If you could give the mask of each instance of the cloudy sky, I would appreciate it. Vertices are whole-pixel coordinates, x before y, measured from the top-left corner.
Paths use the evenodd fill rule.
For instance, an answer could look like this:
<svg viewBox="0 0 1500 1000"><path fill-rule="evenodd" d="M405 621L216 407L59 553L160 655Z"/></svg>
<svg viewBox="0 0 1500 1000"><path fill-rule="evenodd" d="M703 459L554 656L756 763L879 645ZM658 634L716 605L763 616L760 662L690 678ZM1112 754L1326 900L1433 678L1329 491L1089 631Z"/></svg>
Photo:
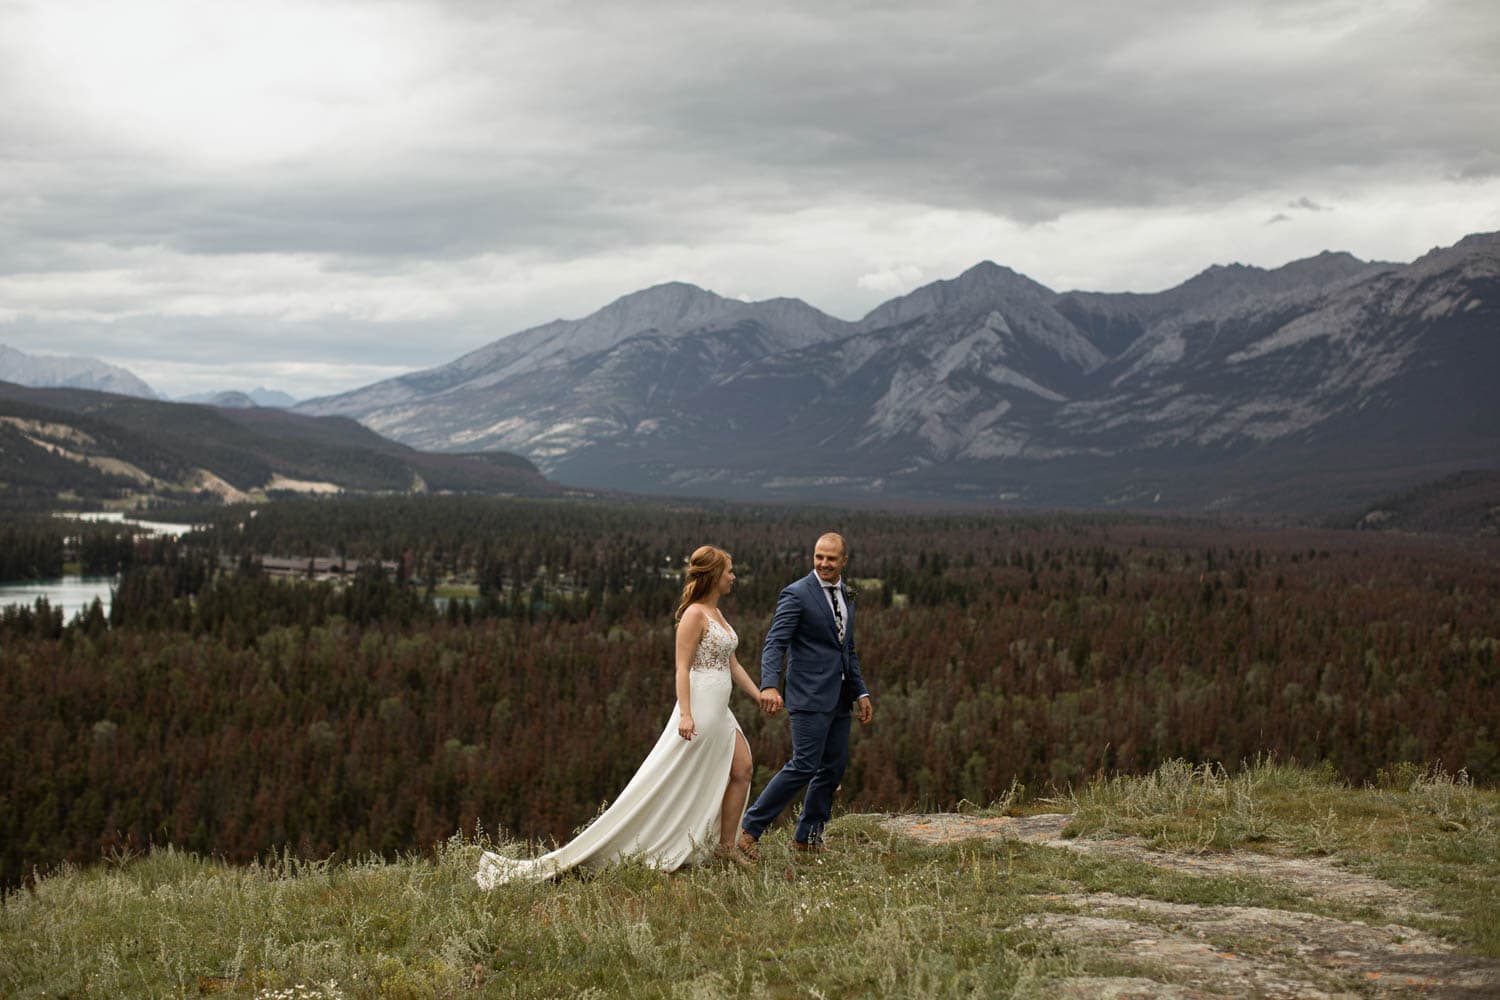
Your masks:
<svg viewBox="0 0 1500 1000"><path fill-rule="evenodd" d="M1471 232L1500 230L1500 8L1491 0L1379 0L1004 2L620 3L148 0L0 0L0 342L29 353L91 355L128 367L164 394L267 385L306 398L437 364L529 325L586 315L622 294L673 279L743 298L791 295L854 320L887 298L990 258L1057 289L1159 291L1216 262L1274 266L1332 248L1370 259L1409 260Z"/></svg>

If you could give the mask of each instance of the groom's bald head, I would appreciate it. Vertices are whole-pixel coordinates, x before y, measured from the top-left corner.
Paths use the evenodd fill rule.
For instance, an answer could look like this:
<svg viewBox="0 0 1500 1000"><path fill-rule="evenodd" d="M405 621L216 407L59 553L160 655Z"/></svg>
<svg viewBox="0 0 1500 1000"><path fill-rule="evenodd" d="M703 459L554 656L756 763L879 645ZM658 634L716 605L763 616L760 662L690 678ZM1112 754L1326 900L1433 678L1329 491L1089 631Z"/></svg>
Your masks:
<svg viewBox="0 0 1500 1000"><path fill-rule="evenodd" d="M837 533L829 532L819 537L814 550L814 570L824 584L833 584L839 580L844 566L847 562L847 549L843 537Z"/></svg>

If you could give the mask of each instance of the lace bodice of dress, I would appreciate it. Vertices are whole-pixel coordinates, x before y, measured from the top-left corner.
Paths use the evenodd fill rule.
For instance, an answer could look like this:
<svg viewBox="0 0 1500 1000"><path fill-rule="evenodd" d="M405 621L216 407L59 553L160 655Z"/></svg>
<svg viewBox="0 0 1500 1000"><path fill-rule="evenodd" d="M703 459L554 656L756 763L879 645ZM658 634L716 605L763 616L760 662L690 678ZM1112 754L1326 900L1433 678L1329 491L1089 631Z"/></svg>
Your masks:
<svg viewBox="0 0 1500 1000"><path fill-rule="evenodd" d="M691 665L692 671L729 670L731 658L737 647L738 638L734 630L710 617L704 634L699 643Z"/></svg>

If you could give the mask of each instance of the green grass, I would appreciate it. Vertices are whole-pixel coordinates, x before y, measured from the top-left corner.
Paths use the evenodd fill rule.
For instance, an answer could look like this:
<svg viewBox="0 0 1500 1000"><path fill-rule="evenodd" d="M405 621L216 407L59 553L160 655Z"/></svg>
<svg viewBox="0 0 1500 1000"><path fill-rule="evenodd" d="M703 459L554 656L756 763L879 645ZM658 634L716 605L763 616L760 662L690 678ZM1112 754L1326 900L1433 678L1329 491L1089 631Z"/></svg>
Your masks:
<svg viewBox="0 0 1500 1000"><path fill-rule="evenodd" d="M1142 837L1155 847L1177 851L1252 850L1306 856L1333 855L1349 868L1417 892L1448 920L1417 921L1420 926L1451 937L1477 953L1500 958L1500 792L1475 788L1466 777L1408 763L1381 771L1376 787L1352 789L1337 779L1330 769L1307 769L1260 761L1231 776L1217 765L1193 766L1181 760L1167 763L1146 777L1104 779L1071 796L1064 807L1075 815L1068 832L1074 835L1120 834Z"/></svg>
<svg viewBox="0 0 1500 1000"><path fill-rule="evenodd" d="M481 845L453 840L425 856L335 864L281 857L254 866L231 866L168 849L53 873L6 897L0 910L0 996L461 997L567 997L1046 996L1048 982L1066 976L1119 974L1121 968L1020 925L1026 913L1067 908L1062 894L1101 891L1180 902L1271 906L1380 921L1381 913L1355 913L1263 879L1197 877L1145 864L1005 841L923 845L892 835L873 816L845 815L829 831L838 853L809 860L790 856L785 832L775 830L762 841L766 860L752 872L707 867L663 875L639 864L481 894L470 881ZM1215 768L1172 763L1143 778L1103 780L1049 807L1074 812L1073 833L1129 833L1175 848L1273 850L1282 853L1334 853L1363 870L1420 892L1446 919L1436 929L1480 954L1500 955L1497 833L1500 796L1445 775L1412 769L1388 776L1382 788L1350 789L1326 772L1262 763L1232 777Z"/></svg>

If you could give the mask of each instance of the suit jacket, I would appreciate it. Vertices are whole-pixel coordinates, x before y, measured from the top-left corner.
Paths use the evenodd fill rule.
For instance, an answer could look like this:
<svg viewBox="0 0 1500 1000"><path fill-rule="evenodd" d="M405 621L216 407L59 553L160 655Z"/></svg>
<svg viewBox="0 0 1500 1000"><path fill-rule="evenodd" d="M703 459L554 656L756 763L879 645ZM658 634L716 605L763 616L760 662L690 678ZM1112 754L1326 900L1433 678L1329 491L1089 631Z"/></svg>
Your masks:
<svg viewBox="0 0 1500 1000"><path fill-rule="evenodd" d="M842 592L847 612L845 639L840 643L832 608L820 579L814 572L782 589L770 629L767 634L762 655L760 688L779 687L782 681L782 664L785 657L784 702L789 711L848 712L854 701L868 694L861 672L855 641L855 607L846 589Z"/></svg>

